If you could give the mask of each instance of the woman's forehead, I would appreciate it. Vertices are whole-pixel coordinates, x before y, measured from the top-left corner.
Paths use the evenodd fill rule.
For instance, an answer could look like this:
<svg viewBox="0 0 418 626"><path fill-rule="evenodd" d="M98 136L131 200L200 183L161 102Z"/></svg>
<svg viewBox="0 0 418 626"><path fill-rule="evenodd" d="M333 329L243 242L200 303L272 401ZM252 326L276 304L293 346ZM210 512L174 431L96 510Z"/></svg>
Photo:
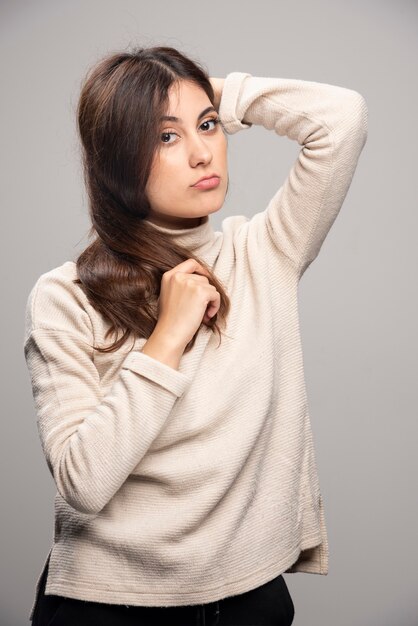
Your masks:
<svg viewBox="0 0 418 626"><path fill-rule="evenodd" d="M198 85L189 81L177 81L170 87L169 94L168 112L164 119L168 117L175 118L170 121L184 122L188 118L196 120L203 111L213 105L205 91Z"/></svg>

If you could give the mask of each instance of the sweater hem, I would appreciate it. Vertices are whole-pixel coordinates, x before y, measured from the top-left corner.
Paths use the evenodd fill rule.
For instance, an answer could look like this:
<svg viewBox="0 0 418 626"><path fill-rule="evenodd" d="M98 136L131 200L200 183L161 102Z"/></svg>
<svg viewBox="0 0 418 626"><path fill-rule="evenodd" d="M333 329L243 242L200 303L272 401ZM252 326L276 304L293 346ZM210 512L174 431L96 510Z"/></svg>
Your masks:
<svg viewBox="0 0 418 626"><path fill-rule="evenodd" d="M321 536L317 534L307 538L295 548L291 552L287 557L279 562L275 561L267 566L256 570L237 581L230 581L209 589L207 587L189 592L185 591L181 587L165 593L139 590L131 591L119 588L110 589L99 585L92 586L79 580L76 585L67 580L47 582L44 595L59 595L75 599L112 604L129 604L133 606L178 606L198 604L204 604L220 600L226 597L242 594L262 585L285 572L296 562L301 551L319 545L321 541ZM318 568L307 566L306 570L300 569L299 572L306 571L306 573L327 573ZM186 602L178 602L183 598Z"/></svg>

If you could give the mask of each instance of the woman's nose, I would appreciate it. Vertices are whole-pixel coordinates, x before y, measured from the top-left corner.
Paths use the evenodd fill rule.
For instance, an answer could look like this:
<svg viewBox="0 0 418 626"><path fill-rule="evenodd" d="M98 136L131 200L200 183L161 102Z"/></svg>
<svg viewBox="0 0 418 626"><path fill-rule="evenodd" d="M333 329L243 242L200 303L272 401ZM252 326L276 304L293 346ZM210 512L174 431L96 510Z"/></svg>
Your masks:
<svg viewBox="0 0 418 626"><path fill-rule="evenodd" d="M197 163L204 162L210 162L212 159L212 152L209 147L207 143L202 137L197 137L191 140L190 149L190 159L191 165L195 166Z"/></svg>

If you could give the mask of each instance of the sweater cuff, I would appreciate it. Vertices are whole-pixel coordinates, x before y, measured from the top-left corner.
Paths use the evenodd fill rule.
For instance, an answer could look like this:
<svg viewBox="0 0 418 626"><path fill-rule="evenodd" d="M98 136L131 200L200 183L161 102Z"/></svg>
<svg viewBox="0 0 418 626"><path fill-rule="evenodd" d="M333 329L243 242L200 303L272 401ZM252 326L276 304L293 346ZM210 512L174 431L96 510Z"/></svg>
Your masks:
<svg viewBox="0 0 418 626"><path fill-rule="evenodd" d="M252 74L236 71L228 74L225 78L218 112L224 127L228 134L233 134L240 130L251 127L252 123L244 123L237 117L236 108L243 86L244 80Z"/></svg>
<svg viewBox="0 0 418 626"><path fill-rule="evenodd" d="M143 376L165 388L177 396L180 397L191 382L191 378L183 373L156 359L140 351L132 350L123 361L122 368L129 369L138 374Z"/></svg>

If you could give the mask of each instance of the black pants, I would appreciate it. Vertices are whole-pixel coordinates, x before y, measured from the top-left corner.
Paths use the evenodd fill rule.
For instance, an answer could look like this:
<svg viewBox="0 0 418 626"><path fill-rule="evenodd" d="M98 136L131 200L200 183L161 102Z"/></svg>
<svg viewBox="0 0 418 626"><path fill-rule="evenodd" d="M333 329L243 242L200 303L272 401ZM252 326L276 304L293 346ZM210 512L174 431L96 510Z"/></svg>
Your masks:
<svg viewBox="0 0 418 626"><path fill-rule="evenodd" d="M149 607L129 605L120 605L74 599L58 595L44 595L49 562L48 560L40 582L40 588L31 626L175 626L290 626L293 622L295 611L292 599L282 574L257 588L244 593L205 604L168 607Z"/></svg>

